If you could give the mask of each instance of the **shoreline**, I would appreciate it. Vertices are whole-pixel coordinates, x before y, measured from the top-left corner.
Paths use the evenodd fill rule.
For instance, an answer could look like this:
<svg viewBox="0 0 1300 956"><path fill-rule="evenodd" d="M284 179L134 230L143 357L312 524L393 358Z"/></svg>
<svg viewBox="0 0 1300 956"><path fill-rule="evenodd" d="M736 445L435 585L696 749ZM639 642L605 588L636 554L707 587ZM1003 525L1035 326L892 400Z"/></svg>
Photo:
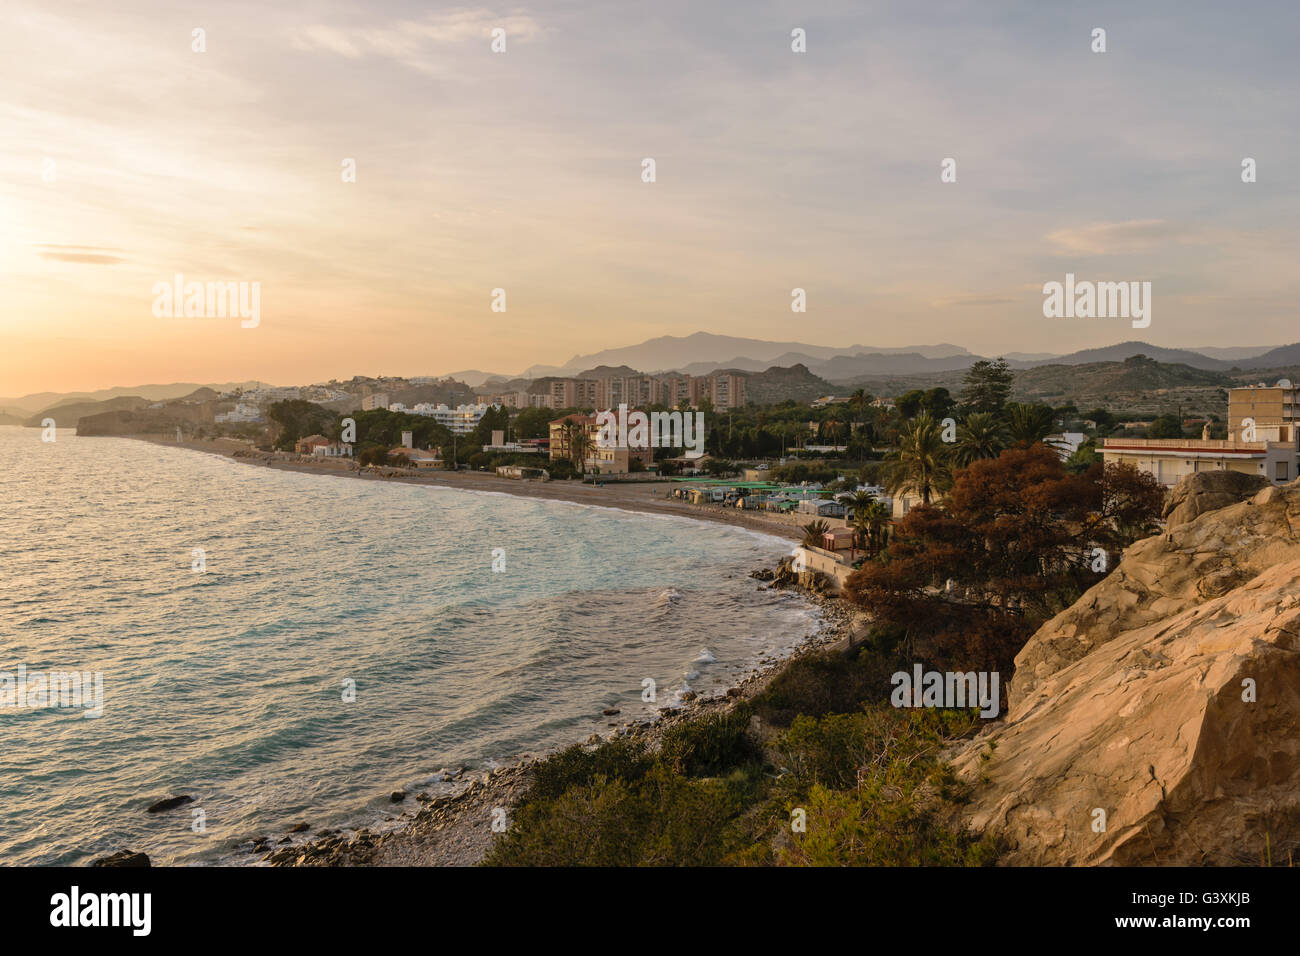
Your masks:
<svg viewBox="0 0 1300 956"><path fill-rule="evenodd" d="M745 511L714 504L694 505L659 494L675 485L669 481L613 483L600 487L578 481L549 481L510 479L492 473L431 471L406 473L393 469L358 470L351 459L317 459L280 452L264 452L231 440L214 440L177 442L150 435L123 435L110 437L144 441L156 445L211 454L239 463L302 473L369 481L382 481L505 494L523 498L558 501L646 514L667 515L733 526L798 542L802 537L801 521L791 516ZM802 515L798 519L812 519Z"/></svg>
<svg viewBox="0 0 1300 956"><path fill-rule="evenodd" d="M386 827L368 826L321 832L297 843L289 834L274 844L264 837L244 849L247 854L262 854L249 865L301 867L368 866L473 866L481 863L495 840L491 822L504 810L507 819L530 784L532 767L567 747L560 746L536 756L528 754L507 765L489 770L456 771L460 783L469 782L452 794L431 798L426 792L415 795L421 809L403 812ZM859 613L836 598L800 592L823 613L818 631L785 655L761 659L734 685L713 695L690 698L677 707L663 706L654 719L639 719L616 725L608 734L596 734L572 743L592 747L619 739L633 739L657 751L667 729L709 714L724 714L759 693L792 662L815 652L846 649L857 632Z"/></svg>
<svg viewBox="0 0 1300 956"><path fill-rule="evenodd" d="M529 785L532 766L564 748L560 745L535 756L527 753L507 765L490 769L440 771L429 785L453 785L453 792L435 796L392 791L393 816L382 822L318 831L304 823L272 836L251 837L232 846L222 865L240 865L229 857L245 857L249 866L467 866L479 864L493 844L492 820L503 809L509 814ZM409 474L390 469L359 471L351 460L327 459L258 451L243 443L223 440L175 442L154 435L113 435L222 457L240 463L302 473L454 488L716 523L796 542L803 536L798 521L790 516L747 513L712 504L694 505L650 492L673 487L671 482L617 483L599 487L575 481L523 481L480 472L434 472ZM657 717L607 723L611 730L568 743L590 746L620 738L638 739L656 750L666 729L709 713L725 713L761 691L785 666L807 654L848 644L860 614L839 599L799 590L809 605L818 609L820 619L813 634L784 653L756 660L727 686L658 710ZM755 580L758 588L784 587Z"/></svg>

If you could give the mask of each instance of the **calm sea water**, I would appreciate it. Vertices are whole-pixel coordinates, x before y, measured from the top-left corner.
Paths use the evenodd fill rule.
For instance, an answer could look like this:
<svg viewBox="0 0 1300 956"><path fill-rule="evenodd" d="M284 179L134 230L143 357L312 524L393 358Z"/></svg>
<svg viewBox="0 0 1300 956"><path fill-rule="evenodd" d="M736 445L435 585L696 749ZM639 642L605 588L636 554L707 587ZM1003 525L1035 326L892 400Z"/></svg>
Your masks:
<svg viewBox="0 0 1300 956"><path fill-rule="evenodd" d="M391 813L390 790L436 789L440 767L486 768L607 730L608 721L649 715L686 689L717 693L761 656L787 649L815 631L817 614L797 597L758 590L747 572L789 551L780 539L696 521L464 491L286 473L136 441L60 434L54 443L42 443L40 430L0 427L0 672L70 670L103 672L104 716L88 719L72 708L0 708L0 861L6 864L77 863L124 847L147 852L158 863L247 862L237 845L256 835L278 835L299 819L319 828L371 823ZM150 801L181 792L196 797L195 805L155 816L143 812ZM658 704L642 703L642 680L657 681ZM192 809L202 809L206 832L194 833ZM206 572L192 570L196 547L205 552ZM503 549L505 571L493 572L493 549ZM617 719L600 716L611 705L623 710ZM355 701L344 701L348 681L355 682Z"/></svg>

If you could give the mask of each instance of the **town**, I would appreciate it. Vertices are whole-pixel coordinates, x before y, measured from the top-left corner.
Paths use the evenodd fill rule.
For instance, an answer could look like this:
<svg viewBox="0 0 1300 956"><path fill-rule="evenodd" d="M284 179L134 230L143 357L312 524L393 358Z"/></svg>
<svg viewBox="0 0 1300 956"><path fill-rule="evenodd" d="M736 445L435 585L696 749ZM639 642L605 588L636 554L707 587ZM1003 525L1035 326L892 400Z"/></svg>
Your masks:
<svg viewBox="0 0 1300 956"><path fill-rule="evenodd" d="M998 459L1006 450L1039 446L1052 450L1065 474L1123 470L1147 477L1163 497L1188 476L1218 473L1217 486L1236 489L1285 484L1300 475L1300 391L1286 378L1179 392L1177 412L1126 414L1126 408L1167 405L1165 388L1148 389L1128 401L1083 408L1063 395L1051 402L1018 393L1036 369L1017 370L1000 360L973 360L949 386L891 388L888 381L859 383L884 387L812 396L806 386L835 387L802 366L742 374L731 368L702 374L640 373L626 366L531 379L486 379L476 388L456 378L359 377L301 387L243 386L219 393L207 387L180 399L57 406L47 414L83 435L128 435L221 443L286 460L398 477L432 471L489 473L503 480L575 481L596 487L643 486L648 496L694 509L744 512L747 523L803 530L800 568L821 576L831 594L842 591L851 575L883 547L891 527L920 505L942 505L960 473L977 461ZM1164 382L1166 366L1139 354L1115 364L1123 374ZM679 422L649 441L645 424ZM704 428L682 429L683 418Z"/></svg>

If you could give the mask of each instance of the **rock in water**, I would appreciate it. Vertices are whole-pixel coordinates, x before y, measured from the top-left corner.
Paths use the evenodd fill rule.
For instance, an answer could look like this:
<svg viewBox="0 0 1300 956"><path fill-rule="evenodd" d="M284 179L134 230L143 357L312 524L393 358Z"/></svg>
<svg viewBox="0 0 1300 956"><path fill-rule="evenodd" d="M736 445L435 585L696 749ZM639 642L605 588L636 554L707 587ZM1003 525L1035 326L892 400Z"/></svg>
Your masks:
<svg viewBox="0 0 1300 956"><path fill-rule="evenodd" d="M150 861L145 853L126 850L122 850L115 853L93 860L89 865L93 867L151 867Z"/></svg>
<svg viewBox="0 0 1300 956"><path fill-rule="evenodd" d="M1002 861L1014 865L1219 865L1286 861L1283 848L1300 841L1300 485L1265 489L1247 501L1204 515L1170 533L1134 544L1116 572L1035 633L1018 657L1007 718L958 750L951 761L961 777L976 786L964 813L971 826L1005 838L1010 848Z"/></svg>
<svg viewBox="0 0 1300 956"><path fill-rule="evenodd" d="M147 808L146 812L151 813L157 813L169 810L194 802L194 797L187 795L181 795L160 800L154 803Z"/></svg>

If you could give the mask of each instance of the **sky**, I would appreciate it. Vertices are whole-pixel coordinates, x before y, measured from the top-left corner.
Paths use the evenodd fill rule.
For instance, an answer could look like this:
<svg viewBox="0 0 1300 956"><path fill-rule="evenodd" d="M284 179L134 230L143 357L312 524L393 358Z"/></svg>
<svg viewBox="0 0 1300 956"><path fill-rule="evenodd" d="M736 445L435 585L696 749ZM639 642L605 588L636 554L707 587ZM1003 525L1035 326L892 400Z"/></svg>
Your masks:
<svg viewBox="0 0 1300 956"><path fill-rule="evenodd" d="M0 12L0 396L174 381L300 384L361 375L430 375L471 368L508 373L658 336L705 332L824 345L958 344L980 354L1070 351L1140 338L1167 347L1279 345L1299 340L1300 57L1294 55L1300 8L1296 3L778 2L531 3L485 7L403 2L289 3L6 0ZM1042 286L1069 273L1086 280L1152 282L1152 325L1137 331L1124 319L1044 318ZM155 285L185 281L260 283L257 327L226 316L155 316ZM791 289L806 290L807 312L791 312ZM1257 182L1242 183L1243 158L1255 159ZM956 182L940 181L944 159L956 160ZM1106 53L1092 52L1094 28L1106 30ZM794 29L806 31L806 53L791 50ZM505 312L492 311L494 289L505 289ZM655 182L643 182L643 159L655 160ZM505 52L493 52L493 29L504 30Z"/></svg>

